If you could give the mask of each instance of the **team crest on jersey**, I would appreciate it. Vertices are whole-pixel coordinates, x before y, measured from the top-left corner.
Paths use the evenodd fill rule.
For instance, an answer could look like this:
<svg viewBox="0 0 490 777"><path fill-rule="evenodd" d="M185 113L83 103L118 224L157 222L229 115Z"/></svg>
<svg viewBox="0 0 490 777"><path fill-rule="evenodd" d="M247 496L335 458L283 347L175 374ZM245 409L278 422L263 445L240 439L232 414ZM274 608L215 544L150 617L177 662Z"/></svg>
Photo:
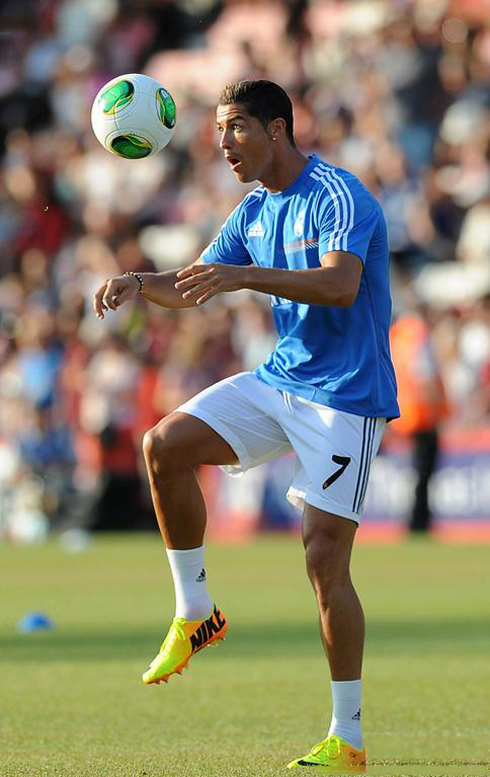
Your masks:
<svg viewBox="0 0 490 777"><path fill-rule="evenodd" d="M299 213L294 224L294 234L299 237L303 235L304 231L305 213L307 212L303 208Z"/></svg>
<svg viewBox="0 0 490 777"><path fill-rule="evenodd" d="M264 237L264 230L260 220L249 227L247 234L250 237Z"/></svg>

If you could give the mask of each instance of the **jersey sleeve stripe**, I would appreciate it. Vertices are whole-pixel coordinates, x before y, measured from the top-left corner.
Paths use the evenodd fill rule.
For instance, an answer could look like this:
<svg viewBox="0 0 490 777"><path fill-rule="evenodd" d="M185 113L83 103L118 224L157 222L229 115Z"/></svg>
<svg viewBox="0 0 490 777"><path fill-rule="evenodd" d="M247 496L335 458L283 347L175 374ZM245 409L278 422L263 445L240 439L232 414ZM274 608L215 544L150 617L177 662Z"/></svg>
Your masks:
<svg viewBox="0 0 490 777"><path fill-rule="evenodd" d="M336 238L335 250L347 250L347 239L348 233L352 228L354 221L354 203L351 194L342 178L337 174L333 168L323 165L324 172L334 184L339 192L348 216L342 226L339 233ZM344 191L347 195L348 203L344 198Z"/></svg>
<svg viewBox="0 0 490 777"><path fill-rule="evenodd" d="M331 185L326 176L323 176L321 180L328 190L334 202L336 220L333 231L332 231L328 245L330 251L336 249L337 236L344 218L344 204L339 197L338 193Z"/></svg>
<svg viewBox="0 0 490 777"><path fill-rule="evenodd" d="M317 178L327 189L331 197L334 206L335 216L335 224L329 239L328 246L328 251L339 250L337 238L338 234L342 227L342 223L345 221L346 217L344 209L345 207L345 198L340 199L338 190L331 179L327 179L326 174L329 171L325 168L321 168L319 165L317 169L323 173Z"/></svg>
<svg viewBox="0 0 490 777"><path fill-rule="evenodd" d="M343 239L343 249L347 251L347 240L349 232L351 231L354 225L354 201L351 193L349 188L344 180L332 169L331 175L335 177L339 181L340 185L344 190L346 194L349 201L350 207L350 216L349 225L347 230L344 234Z"/></svg>
<svg viewBox="0 0 490 777"><path fill-rule="evenodd" d="M318 165L312 173L312 177L321 182L328 190L333 202L335 211L335 224L328 243L328 250L346 250L347 246L347 237L348 233L352 227L354 219L354 204L350 193L346 187L341 185L343 182L341 178L335 174L332 169L324 165Z"/></svg>
<svg viewBox="0 0 490 777"><path fill-rule="evenodd" d="M326 174L337 192L342 204L343 213L343 217L338 230L335 240L333 250L342 250L344 247L344 237L349 226L350 220L350 209L349 204L337 180L332 175L332 171L328 170Z"/></svg>

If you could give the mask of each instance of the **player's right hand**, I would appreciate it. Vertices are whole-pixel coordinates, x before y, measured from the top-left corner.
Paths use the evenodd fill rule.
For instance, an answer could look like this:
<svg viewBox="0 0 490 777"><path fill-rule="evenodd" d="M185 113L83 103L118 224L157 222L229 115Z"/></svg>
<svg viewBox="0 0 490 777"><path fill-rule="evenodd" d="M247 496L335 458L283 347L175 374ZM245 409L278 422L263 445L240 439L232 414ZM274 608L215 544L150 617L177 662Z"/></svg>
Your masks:
<svg viewBox="0 0 490 777"><path fill-rule="evenodd" d="M93 307L95 314L99 320L104 319L104 315L109 309L116 310L120 305L129 300L137 297L139 292L139 282L137 278L131 275L123 275L107 280L94 295L93 300Z"/></svg>

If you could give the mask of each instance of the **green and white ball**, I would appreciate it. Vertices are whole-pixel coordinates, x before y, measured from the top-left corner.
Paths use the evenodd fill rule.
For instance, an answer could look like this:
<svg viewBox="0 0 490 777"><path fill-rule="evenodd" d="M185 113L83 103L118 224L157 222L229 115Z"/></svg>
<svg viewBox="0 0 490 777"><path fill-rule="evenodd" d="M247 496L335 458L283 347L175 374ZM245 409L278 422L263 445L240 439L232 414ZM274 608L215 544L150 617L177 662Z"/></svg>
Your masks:
<svg viewBox="0 0 490 777"><path fill-rule="evenodd" d="M151 155L161 150L168 144L174 133L176 124L176 108L175 103L169 91L153 78L142 74L126 74L113 79L103 86L95 97L91 112L91 121L94 134L107 151L127 159L140 159Z"/></svg>

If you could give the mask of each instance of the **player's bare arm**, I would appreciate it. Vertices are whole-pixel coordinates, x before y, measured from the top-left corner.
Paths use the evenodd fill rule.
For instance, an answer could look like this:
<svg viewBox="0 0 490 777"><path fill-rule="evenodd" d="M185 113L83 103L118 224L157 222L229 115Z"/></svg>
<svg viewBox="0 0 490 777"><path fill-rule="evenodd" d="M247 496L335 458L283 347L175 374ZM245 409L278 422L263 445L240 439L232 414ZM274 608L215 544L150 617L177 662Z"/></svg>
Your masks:
<svg viewBox="0 0 490 777"><path fill-rule="evenodd" d="M192 307L196 305L195 300L183 299L182 295L175 287L177 280L177 270L170 270L159 273L137 273L144 283L142 287L136 275L122 275L106 280L93 296L93 309L98 319L102 320L109 309L115 311L124 303L140 296L163 307L174 309Z"/></svg>
<svg viewBox="0 0 490 777"><path fill-rule="evenodd" d="M246 289L278 296L300 303L345 308L352 307L358 292L362 271L362 261L355 255L349 252L337 251L325 253L321 259L321 267L304 270L295 270L259 267L254 265L244 266L225 265L221 263L193 264L178 271L175 287L182 295L183 300L196 305L202 305L218 293Z"/></svg>

